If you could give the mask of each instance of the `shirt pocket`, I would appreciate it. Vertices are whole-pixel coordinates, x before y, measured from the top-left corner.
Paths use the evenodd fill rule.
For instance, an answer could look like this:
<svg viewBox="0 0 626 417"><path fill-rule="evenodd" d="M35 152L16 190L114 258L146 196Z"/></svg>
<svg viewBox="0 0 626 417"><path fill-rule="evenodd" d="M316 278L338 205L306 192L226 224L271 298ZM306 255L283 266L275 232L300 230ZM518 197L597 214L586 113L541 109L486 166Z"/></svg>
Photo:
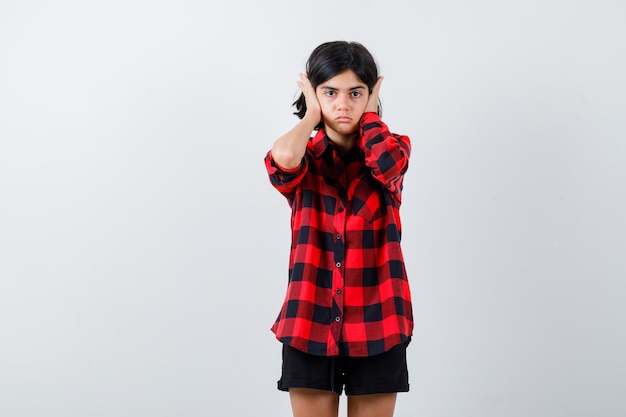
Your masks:
<svg viewBox="0 0 626 417"><path fill-rule="evenodd" d="M351 200L354 214L363 218L370 223L385 215L387 208L383 193L382 185L372 178L365 177L357 180L353 189Z"/></svg>

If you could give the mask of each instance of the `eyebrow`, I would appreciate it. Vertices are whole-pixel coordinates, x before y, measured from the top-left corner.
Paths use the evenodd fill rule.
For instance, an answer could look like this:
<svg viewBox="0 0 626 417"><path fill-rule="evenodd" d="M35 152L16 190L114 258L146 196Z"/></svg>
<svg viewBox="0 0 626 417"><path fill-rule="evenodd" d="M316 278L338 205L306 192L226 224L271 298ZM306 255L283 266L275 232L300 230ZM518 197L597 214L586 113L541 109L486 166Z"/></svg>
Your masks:
<svg viewBox="0 0 626 417"><path fill-rule="evenodd" d="M350 88L349 87L348 91L363 90L367 89L366 88L365 86L355 86ZM322 86L319 87L326 90L336 91L339 91L339 89L335 87L322 85Z"/></svg>

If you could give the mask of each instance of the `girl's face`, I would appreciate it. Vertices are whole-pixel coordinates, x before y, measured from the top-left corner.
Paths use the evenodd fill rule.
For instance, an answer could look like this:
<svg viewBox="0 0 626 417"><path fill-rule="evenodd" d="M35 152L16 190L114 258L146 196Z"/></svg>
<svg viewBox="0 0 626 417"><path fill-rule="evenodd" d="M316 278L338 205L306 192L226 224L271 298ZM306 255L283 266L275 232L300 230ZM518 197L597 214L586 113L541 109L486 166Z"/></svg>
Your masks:
<svg viewBox="0 0 626 417"><path fill-rule="evenodd" d="M369 97L369 90L366 84L361 81L352 70L348 70L339 74L320 84L316 89L316 95L321 108L322 116L325 127L325 132L331 140L340 141L352 135L358 129L360 120L366 108Z"/></svg>

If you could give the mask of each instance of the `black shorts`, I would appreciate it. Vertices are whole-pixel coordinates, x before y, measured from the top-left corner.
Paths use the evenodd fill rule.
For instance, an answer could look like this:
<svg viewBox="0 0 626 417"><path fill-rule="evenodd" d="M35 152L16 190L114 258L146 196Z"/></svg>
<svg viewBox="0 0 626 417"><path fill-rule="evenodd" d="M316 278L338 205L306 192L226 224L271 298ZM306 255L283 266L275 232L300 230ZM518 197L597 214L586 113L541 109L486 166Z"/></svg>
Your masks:
<svg viewBox="0 0 626 417"><path fill-rule="evenodd" d="M278 390L287 391L291 388L311 388L335 392L341 394L345 385L346 395L359 395L404 392L409 391L408 372L406 358L406 344L401 344L394 347L385 353L369 357L346 357L340 356L332 357L311 355L283 344L283 356L282 375L278 383Z"/></svg>

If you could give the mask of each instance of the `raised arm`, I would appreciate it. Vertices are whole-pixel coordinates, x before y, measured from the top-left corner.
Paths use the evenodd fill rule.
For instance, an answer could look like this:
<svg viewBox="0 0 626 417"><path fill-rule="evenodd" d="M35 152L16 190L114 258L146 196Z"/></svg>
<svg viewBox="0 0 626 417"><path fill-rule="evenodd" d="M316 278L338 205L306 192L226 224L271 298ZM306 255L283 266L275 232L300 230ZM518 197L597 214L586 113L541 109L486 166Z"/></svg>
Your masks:
<svg viewBox="0 0 626 417"><path fill-rule="evenodd" d="M399 203L401 199L401 194L403 177L407 169L411 150L411 144L408 137L391 133L386 125L382 121L377 113L378 105L378 98L382 77L379 78L369 98L366 110L361 120L360 131L360 143L365 155L365 163L371 170L372 176L382 184Z"/></svg>
<svg viewBox="0 0 626 417"><path fill-rule="evenodd" d="M300 74L300 80L296 82L305 97L307 110L304 117L289 131L277 139L273 145L271 151L272 158L276 164L285 169L291 169L300 165L305 154L307 144L312 132L321 120L321 110L313 87L306 74Z"/></svg>

